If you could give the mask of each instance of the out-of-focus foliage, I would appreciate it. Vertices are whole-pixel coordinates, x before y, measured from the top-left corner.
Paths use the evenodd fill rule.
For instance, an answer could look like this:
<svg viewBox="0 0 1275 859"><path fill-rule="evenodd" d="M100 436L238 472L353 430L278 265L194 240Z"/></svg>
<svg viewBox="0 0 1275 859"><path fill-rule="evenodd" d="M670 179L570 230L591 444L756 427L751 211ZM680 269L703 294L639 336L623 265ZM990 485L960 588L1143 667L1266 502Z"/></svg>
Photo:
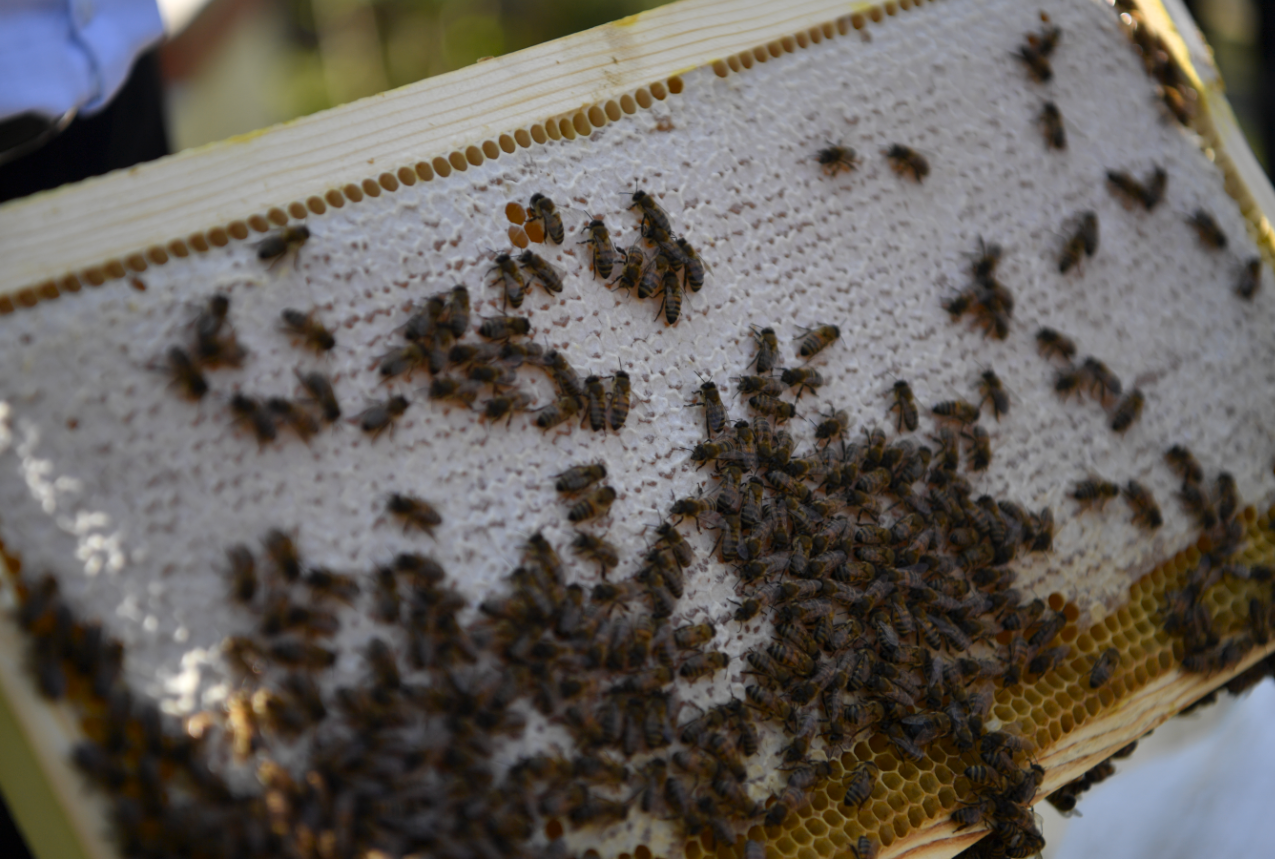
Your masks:
<svg viewBox="0 0 1275 859"><path fill-rule="evenodd" d="M216 19L218 11L234 7L233 25L201 28L199 20L169 48L189 55L191 41L198 43L199 62L185 67L183 77L169 81L170 134L177 149L194 146L292 119L469 65L482 58L498 56L628 16L662 4L665 0L241 0L213 0L204 17Z"/></svg>

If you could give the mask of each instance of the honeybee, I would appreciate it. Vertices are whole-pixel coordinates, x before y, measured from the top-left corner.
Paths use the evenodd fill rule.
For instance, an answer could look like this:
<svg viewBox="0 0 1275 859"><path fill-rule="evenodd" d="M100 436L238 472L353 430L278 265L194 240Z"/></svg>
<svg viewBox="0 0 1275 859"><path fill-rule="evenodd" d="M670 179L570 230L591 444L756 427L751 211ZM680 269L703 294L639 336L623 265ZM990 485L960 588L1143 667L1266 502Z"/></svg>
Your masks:
<svg viewBox="0 0 1275 859"><path fill-rule="evenodd" d="M723 669L729 664L729 657L725 652L713 651L706 653L696 653L686 659L679 668L679 675L689 681L694 681Z"/></svg>
<svg viewBox="0 0 1275 859"><path fill-rule="evenodd" d="M877 766L870 762L865 762L857 765L849 774L843 799L843 804L860 807L870 796L875 785Z"/></svg>
<svg viewBox="0 0 1275 859"><path fill-rule="evenodd" d="M979 385L980 393L984 396L980 404L990 400L993 407L993 415L998 421L1001 415L1008 412L1010 405L1009 396L997 374L992 369L986 369L981 375Z"/></svg>
<svg viewBox="0 0 1275 859"><path fill-rule="evenodd" d="M1045 83L1052 79L1052 67L1047 54L1030 43L1019 48L1015 55L1019 59L1025 64L1032 80L1038 83Z"/></svg>
<svg viewBox="0 0 1275 859"><path fill-rule="evenodd" d="M471 408L482 390L482 377L499 379L499 368L494 368L497 372L497 376L487 376L486 372L480 369L478 373L473 372L476 368L471 368L470 375L479 377L460 380L445 376L439 376L432 380L428 390L429 399L437 401L453 401L461 403L467 408Z"/></svg>
<svg viewBox="0 0 1275 859"><path fill-rule="evenodd" d="M799 399L804 390L814 391L824 385L824 379L817 369L807 367L787 369L782 370L780 381L785 385L798 388L797 399Z"/></svg>
<svg viewBox="0 0 1275 859"><path fill-rule="evenodd" d="M301 338L306 346L318 352L330 351L336 344L335 337L316 317L317 311L313 310L308 313L303 313L297 309L287 308L280 312L284 330Z"/></svg>
<svg viewBox="0 0 1275 859"><path fill-rule="evenodd" d="M607 468L603 462L572 467L557 475L555 487L558 492L565 493L573 493L581 491L607 476Z"/></svg>
<svg viewBox="0 0 1275 859"><path fill-rule="evenodd" d="M298 370L293 370L300 384L309 395L313 403L318 406L320 413L325 421L332 423L339 419L341 415L341 410L330 382L324 374L317 372L303 373Z"/></svg>
<svg viewBox="0 0 1275 859"><path fill-rule="evenodd" d="M892 145L884 152L892 168L898 175L910 175L914 181L921 183L928 174L930 169L927 160L919 153L909 147L897 143Z"/></svg>
<svg viewBox="0 0 1275 859"><path fill-rule="evenodd" d="M670 266L669 260L663 253L659 253L652 262L644 268L637 284L637 298L642 299L651 298L659 292L666 276L669 272Z"/></svg>
<svg viewBox="0 0 1275 859"><path fill-rule="evenodd" d="M309 229L306 225L287 226L274 232L256 244L257 256L260 261L276 260L290 251L298 249L310 238L311 234Z"/></svg>
<svg viewBox="0 0 1275 859"><path fill-rule="evenodd" d="M1036 334L1037 345L1046 357L1059 357L1067 361L1071 361L1076 352L1076 347L1072 339L1049 327L1041 327Z"/></svg>
<svg viewBox="0 0 1275 859"><path fill-rule="evenodd" d="M942 308L950 314L954 323L960 319L970 308L974 299L973 293L969 291L965 291L951 297L943 299L941 303Z"/></svg>
<svg viewBox="0 0 1275 859"><path fill-rule="evenodd" d="M990 464L991 454L990 438L988 432L983 427L975 425L966 436L969 442L969 468L974 471L982 471L987 469Z"/></svg>
<svg viewBox="0 0 1275 859"><path fill-rule="evenodd" d="M1098 231L1098 221L1096 213L1090 210L1081 214L1075 230L1068 239L1061 255L1058 268L1060 273L1065 273L1079 263L1082 255L1093 256L1097 249L1099 240Z"/></svg>
<svg viewBox="0 0 1275 859"><path fill-rule="evenodd" d="M1096 388L1100 400L1105 400L1109 397L1119 397L1122 392L1122 385L1119 379L1104 363L1089 355L1082 363L1081 370L1088 382L1091 394Z"/></svg>
<svg viewBox="0 0 1275 859"><path fill-rule="evenodd" d="M853 148L834 145L820 150L816 155L816 159L826 175L834 176L843 171L850 172L857 168L859 161L857 154Z"/></svg>
<svg viewBox="0 0 1275 859"><path fill-rule="evenodd" d="M554 294L561 293L564 288L562 272L554 266L532 251L528 250L519 255L518 261L525 271L529 272L533 282L539 282L547 292Z"/></svg>
<svg viewBox="0 0 1275 859"><path fill-rule="evenodd" d="M854 843L853 848L857 859L876 859L877 853L877 843L864 834Z"/></svg>
<svg viewBox="0 0 1275 859"><path fill-rule="evenodd" d="M175 346L169 349L166 356L166 371L183 396L189 399L198 400L207 394L209 387L208 382L196 363L183 348Z"/></svg>
<svg viewBox="0 0 1275 859"><path fill-rule="evenodd" d="M398 493L392 493L387 500L386 511L402 522L404 531L417 530L433 536L433 529L442 523L441 514L429 502L414 496Z"/></svg>
<svg viewBox="0 0 1275 859"><path fill-rule="evenodd" d="M780 421L790 419L796 415L796 410L794 404L765 395L756 395L748 399L749 406L762 414L774 417Z"/></svg>
<svg viewBox="0 0 1275 859"><path fill-rule="evenodd" d="M1119 651L1114 648L1106 648L1095 660L1090 673L1089 682L1090 688L1095 689L1105 684L1111 677L1120 661Z"/></svg>
<svg viewBox="0 0 1275 859"><path fill-rule="evenodd" d="M544 227L545 234L556 244L562 244L565 236L562 220L553 201L542 194L536 193L531 196L529 209L530 213L528 220L533 221L537 220L541 221Z"/></svg>
<svg viewBox="0 0 1275 859"><path fill-rule="evenodd" d="M904 380L896 380L889 394L895 400L888 412L897 412L898 422L896 428L901 433L906 426L908 431L915 431L918 426L918 412L912 390L909 383Z"/></svg>
<svg viewBox="0 0 1275 859"><path fill-rule="evenodd" d="M1151 176L1145 183L1142 200L1143 204L1148 211L1152 210L1163 198L1167 183L1167 172L1157 165L1153 170Z"/></svg>
<svg viewBox="0 0 1275 859"><path fill-rule="evenodd" d="M1224 250L1227 245L1227 238L1214 218L1205 209L1196 209L1186 222L1195 229L1202 244L1207 248L1213 250Z"/></svg>
<svg viewBox="0 0 1275 859"><path fill-rule="evenodd" d="M352 603L359 593L358 583L350 576L333 572L325 568L311 568L306 574L303 581L315 599L335 599L348 604Z"/></svg>
<svg viewBox="0 0 1275 859"><path fill-rule="evenodd" d="M544 356L544 365L549 371L562 396L577 400L577 410L583 406L586 400L586 390L578 375L563 355L556 351L551 351Z"/></svg>
<svg viewBox="0 0 1275 859"><path fill-rule="evenodd" d="M671 223L668 215L649 193L640 189L632 193L630 209L637 208L641 210L643 219L643 236L657 240L666 238L672 235Z"/></svg>
<svg viewBox="0 0 1275 859"><path fill-rule="evenodd" d="M657 319L662 311L665 318L666 324L671 326L677 324L680 318L683 296L681 284L675 271L670 268L664 271L662 279L661 294L661 307L657 314Z"/></svg>
<svg viewBox="0 0 1275 859"><path fill-rule="evenodd" d="M757 351L752 362L758 374L763 375L769 374L777 364L779 356L779 349L777 336L773 328L767 327L759 330L754 326L752 330L752 335L757 346Z"/></svg>
<svg viewBox="0 0 1275 859"><path fill-rule="evenodd" d="M694 292L700 291L703 287L705 276L705 271L708 267L694 248L684 237L677 237L674 242L681 251L684 258L683 266L686 285Z"/></svg>
<svg viewBox="0 0 1275 859"><path fill-rule="evenodd" d="M198 315L193 324L195 331L194 359L200 366L209 367L226 366L239 367L247 351L239 344L228 324L228 315L230 300L228 296L218 293L210 298L207 305Z"/></svg>
<svg viewBox="0 0 1275 859"><path fill-rule="evenodd" d="M565 396L537 411L536 424L539 428L547 430L555 427L570 419L580 412L580 401L573 396Z"/></svg>
<svg viewBox="0 0 1275 859"><path fill-rule="evenodd" d="M1047 146L1055 149L1062 150L1066 148L1066 135L1061 112L1055 103L1051 101L1045 102L1037 119L1043 133Z"/></svg>
<svg viewBox="0 0 1275 859"><path fill-rule="evenodd" d="M568 520L574 523L580 523L606 514L617 496L616 490L608 485L604 485L591 491L588 495L572 504L568 511Z"/></svg>
<svg viewBox="0 0 1275 859"><path fill-rule="evenodd" d="M531 329L530 321L527 317L513 316L499 316L495 317L485 317L477 330L480 336L489 340L506 340L515 336L527 335Z"/></svg>
<svg viewBox="0 0 1275 859"><path fill-rule="evenodd" d="M619 555L615 546L602 538L579 531L571 544L576 553L587 560L598 564L601 570L601 575L605 580L607 570L613 568L618 565Z"/></svg>
<svg viewBox="0 0 1275 859"><path fill-rule="evenodd" d="M1075 484L1069 496L1079 502L1083 510L1095 506L1101 509L1107 501L1118 496L1120 492L1119 486L1115 483L1098 478L1090 477Z"/></svg>
<svg viewBox="0 0 1275 859"><path fill-rule="evenodd" d="M787 785L775 798L774 804L768 809L764 822L765 826L779 826L786 820L789 814L805 807L811 801L807 790L815 783L816 779L810 767L803 767L793 771L789 777Z"/></svg>
<svg viewBox="0 0 1275 859"><path fill-rule="evenodd" d="M1123 397L1117 404L1112 412L1110 424L1112 430L1118 432L1124 432L1137 420L1142 411L1144 403L1144 396L1139 389L1135 388Z"/></svg>
<svg viewBox="0 0 1275 859"><path fill-rule="evenodd" d="M274 418L261 402L255 398L236 392L229 401L229 407L237 423L247 424L251 427L260 445L277 439L277 429Z"/></svg>
<svg viewBox="0 0 1275 859"><path fill-rule="evenodd" d="M1224 523L1230 523L1239 509L1239 500L1235 478L1228 472L1220 472L1217 478L1217 508L1219 519Z"/></svg>
<svg viewBox="0 0 1275 859"><path fill-rule="evenodd" d="M410 342L405 345L392 350L379 356L380 365L378 371L383 380L388 380L404 374L409 375L419 368L427 365L429 357L423 343Z"/></svg>
<svg viewBox="0 0 1275 859"><path fill-rule="evenodd" d="M958 423L967 425L977 422L980 416L980 408L962 400L942 401L931 408L934 415L952 420Z"/></svg>
<svg viewBox="0 0 1275 859"><path fill-rule="evenodd" d="M1256 293L1261 284L1261 257L1255 256L1244 262L1236 283L1236 293L1245 300L1251 300Z"/></svg>
<svg viewBox="0 0 1275 859"><path fill-rule="evenodd" d="M785 389L784 382L772 376L764 376L746 375L741 377L735 377L737 384L737 390L741 395L764 394L777 397L781 395Z"/></svg>
<svg viewBox="0 0 1275 859"><path fill-rule="evenodd" d="M502 287L504 291L504 302L505 306L521 307L528 290L528 285L521 271L512 256L506 253L502 253L495 256L493 260L492 276L489 285Z"/></svg>
<svg viewBox="0 0 1275 859"><path fill-rule="evenodd" d="M643 279L643 275L646 268L646 260L641 244L634 244L621 254L622 258L622 271L610 285L617 285L622 289L628 290L637 286Z"/></svg>
<svg viewBox="0 0 1275 859"><path fill-rule="evenodd" d="M316 419L307 411L285 398L277 397L272 397L267 399L264 407L274 421L293 430L303 441L308 442L319 430L319 425Z"/></svg>
<svg viewBox="0 0 1275 859"><path fill-rule="evenodd" d="M599 376L591 375L585 378L586 399L582 424L586 421L594 432L606 429L606 392Z"/></svg>
<svg viewBox="0 0 1275 859"><path fill-rule="evenodd" d="M830 409L828 416L816 425L815 434L817 440L829 442L844 435L848 428L849 422L848 412L844 410L833 411Z"/></svg>
<svg viewBox="0 0 1275 859"><path fill-rule="evenodd" d="M592 269L598 277L605 279L609 278L619 256L613 245L605 224L600 218L594 218L583 228L588 234L586 242L590 247L590 263Z"/></svg>
<svg viewBox="0 0 1275 859"><path fill-rule="evenodd" d="M506 394L494 396L484 403L482 419L493 423L505 418L509 419L507 425L511 423L515 413L528 410L534 400L530 394L520 391L512 391Z"/></svg>
<svg viewBox="0 0 1275 859"><path fill-rule="evenodd" d="M376 403L353 418L351 422L359 424L361 430L369 434L374 440L387 429L392 429L393 424L404 414L410 405L409 401L401 395L396 395L382 402Z"/></svg>
<svg viewBox="0 0 1275 859"><path fill-rule="evenodd" d="M1190 450L1181 445L1174 445L1165 453L1165 458L1171 469L1182 478L1183 482L1187 484L1193 484L1200 483L1203 479L1203 469Z"/></svg>
<svg viewBox="0 0 1275 859"><path fill-rule="evenodd" d="M1146 190L1140 182L1124 171L1112 171L1108 170L1106 175L1108 182L1112 189L1118 193L1131 203L1142 203L1145 198Z"/></svg>
<svg viewBox="0 0 1275 859"><path fill-rule="evenodd" d="M1111 188L1131 203L1141 205L1149 211L1155 207L1163 197L1168 175L1163 169L1157 166L1146 184L1141 183L1124 171L1107 171L1107 179Z"/></svg>
<svg viewBox="0 0 1275 859"><path fill-rule="evenodd" d="M803 329L804 333L796 339L798 343L797 355L802 358L810 359L840 338L840 331L837 325L824 325L813 329ZM768 372L769 368L763 371L759 364L758 368L759 372Z"/></svg>

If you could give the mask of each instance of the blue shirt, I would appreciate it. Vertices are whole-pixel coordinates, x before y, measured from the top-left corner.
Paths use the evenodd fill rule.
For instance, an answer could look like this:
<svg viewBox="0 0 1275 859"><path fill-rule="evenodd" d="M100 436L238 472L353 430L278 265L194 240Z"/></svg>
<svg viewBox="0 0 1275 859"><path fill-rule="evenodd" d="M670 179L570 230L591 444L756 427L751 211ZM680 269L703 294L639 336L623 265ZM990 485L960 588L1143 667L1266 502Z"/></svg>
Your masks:
<svg viewBox="0 0 1275 859"><path fill-rule="evenodd" d="M54 120L73 107L88 115L106 106L128 77L136 57L163 36L163 26L156 0L0 0L0 121L30 111Z"/></svg>

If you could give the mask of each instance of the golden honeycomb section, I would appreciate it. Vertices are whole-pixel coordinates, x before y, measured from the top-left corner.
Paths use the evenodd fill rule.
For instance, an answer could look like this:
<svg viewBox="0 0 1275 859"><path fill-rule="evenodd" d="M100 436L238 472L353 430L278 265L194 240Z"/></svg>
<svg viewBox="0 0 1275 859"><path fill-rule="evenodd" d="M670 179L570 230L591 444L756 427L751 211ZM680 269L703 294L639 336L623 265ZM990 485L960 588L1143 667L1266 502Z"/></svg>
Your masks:
<svg viewBox="0 0 1275 859"><path fill-rule="evenodd" d="M1054 744L1181 663L1183 645L1164 630L1160 614L1170 592L1179 589L1210 547L1204 539L1159 564L1130 587L1128 603L1082 630L1077 624L1081 612L1057 594L1050 596L1051 606L1066 613L1069 622L1049 646L1065 643L1073 648L1070 660L1033 682L996 690L990 726L1035 740L1034 757L1043 757ZM752 826L745 837L766 845L766 859L856 859L854 846L862 835L879 842L885 857L898 842L937 825L947 825L948 816L973 792L964 768L980 762L975 752L960 753L947 738L930 744L928 757L918 762L900 761L883 734L860 740L831 761L832 777L810 793L810 803L777 827ZM1270 592L1270 585L1228 577L1204 594L1219 636L1241 631L1247 623L1249 598ZM1246 565L1275 564L1275 506L1260 514L1251 506L1242 512L1247 537L1235 560ZM870 797L859 806L846 806L842 801L850 771L863 762L873 762L880 770ZM731 845L717 845L709 833L687 840L685 859L743 859L744 838ZM1111 646L1121 652L1121 662L1108 681L1097 689L1089 688L1089 676L1096 656Z"/></svg>

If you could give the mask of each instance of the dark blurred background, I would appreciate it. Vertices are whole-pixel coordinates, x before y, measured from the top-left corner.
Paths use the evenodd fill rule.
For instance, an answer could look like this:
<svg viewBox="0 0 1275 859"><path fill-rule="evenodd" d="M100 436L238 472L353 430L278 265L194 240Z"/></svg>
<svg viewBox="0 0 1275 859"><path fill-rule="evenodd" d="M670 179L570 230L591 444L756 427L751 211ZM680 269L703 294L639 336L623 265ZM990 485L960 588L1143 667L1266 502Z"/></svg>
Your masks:
<svg viewBox="0 0 1275 859"><path fill-rule="evenodd" d="M1270 177L1272 162L1268 148L1275 140L1275 10L1275 0L1184 0L1213 50L1216 64L1226 85L1226 93L1250 146Z"/></svg>

